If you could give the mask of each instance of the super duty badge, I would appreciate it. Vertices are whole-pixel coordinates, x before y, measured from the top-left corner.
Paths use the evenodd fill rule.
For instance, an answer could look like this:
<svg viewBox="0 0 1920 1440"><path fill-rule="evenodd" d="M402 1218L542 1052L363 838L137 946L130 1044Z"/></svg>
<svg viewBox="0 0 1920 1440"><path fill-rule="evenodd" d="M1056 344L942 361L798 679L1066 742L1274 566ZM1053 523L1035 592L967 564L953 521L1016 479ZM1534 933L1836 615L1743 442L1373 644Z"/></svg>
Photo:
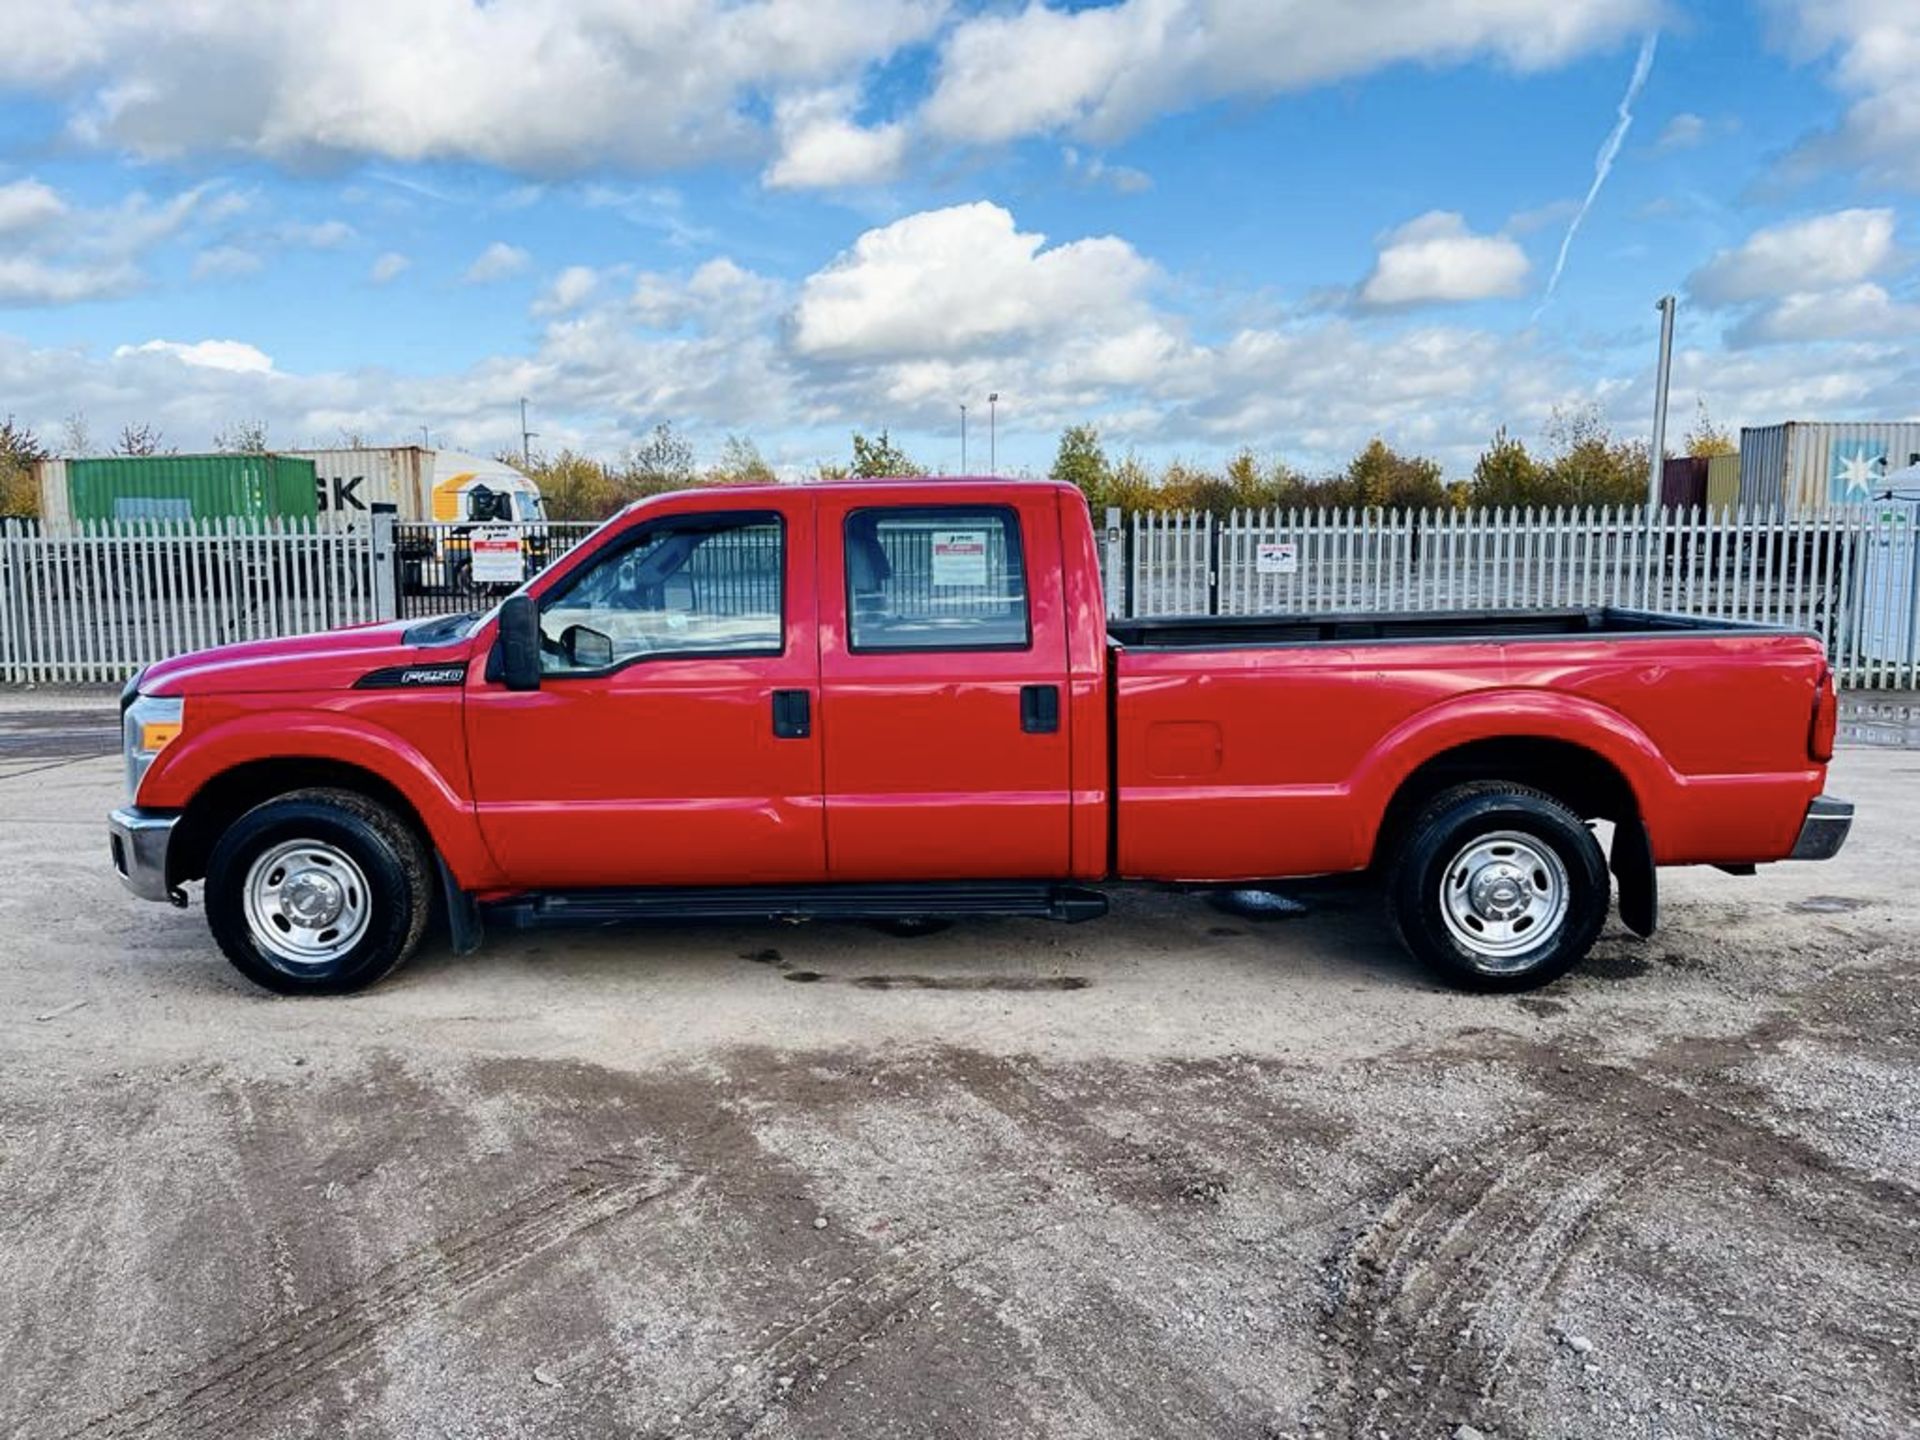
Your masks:
<svg viewBox="0 0 1920 1440"><path fill-rule="evenodd" d="M462 663L457 665L388 667L368 673L356 683L356 688L421 688L461 686L466 678L466 665Z"/></svg>

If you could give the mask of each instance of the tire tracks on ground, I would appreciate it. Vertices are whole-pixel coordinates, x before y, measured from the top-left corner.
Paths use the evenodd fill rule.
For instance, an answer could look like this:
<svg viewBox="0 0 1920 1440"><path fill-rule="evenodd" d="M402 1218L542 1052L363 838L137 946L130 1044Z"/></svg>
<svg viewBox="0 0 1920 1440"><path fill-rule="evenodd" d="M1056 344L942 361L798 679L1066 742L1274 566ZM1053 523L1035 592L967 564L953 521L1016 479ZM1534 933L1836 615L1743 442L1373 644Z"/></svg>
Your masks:
<svg viewBox="0 0 1920 1440"><path fill-rule="evenodd" d="M536 1260L566 1248L590 1232L692 1187L678 1172L655 1161L617 1154L589 1159L525 1193L491 1216L426 1244L321 1301L281 1315L252 1336L69 1432L64 1440L134 1440L138 1437L225 1436L236 1432L248 1417L293 1400L330 1374L360 1363L386 1333L418 1316L454 1306Z"/></svg>

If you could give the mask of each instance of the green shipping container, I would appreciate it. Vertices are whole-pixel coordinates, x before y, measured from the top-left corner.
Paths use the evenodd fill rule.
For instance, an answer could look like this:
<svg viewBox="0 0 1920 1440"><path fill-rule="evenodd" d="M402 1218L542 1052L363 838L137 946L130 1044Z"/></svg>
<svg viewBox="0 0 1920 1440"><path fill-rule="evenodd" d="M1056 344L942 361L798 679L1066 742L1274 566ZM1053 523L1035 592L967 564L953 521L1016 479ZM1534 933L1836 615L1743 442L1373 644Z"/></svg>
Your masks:
<svg viewBox="0 0 1920 1440"><path fill-rule="evenodd" d="M312 460L273 455L216 454L114 457L66 461L72 520L77 523L123 520L195 521L280 519L312 522L316 515L315 465Z"/></svg>

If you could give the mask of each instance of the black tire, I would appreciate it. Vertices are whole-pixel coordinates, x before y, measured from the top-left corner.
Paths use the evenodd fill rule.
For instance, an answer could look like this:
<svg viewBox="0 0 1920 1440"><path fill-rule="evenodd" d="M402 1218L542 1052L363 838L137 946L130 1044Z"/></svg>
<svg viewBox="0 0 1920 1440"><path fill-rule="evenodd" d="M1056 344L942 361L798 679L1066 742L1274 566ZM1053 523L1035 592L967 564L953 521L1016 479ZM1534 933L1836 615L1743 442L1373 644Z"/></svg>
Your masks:
<svg viewBox="0 0 1920 1440"><path fill-rule="evenodd" d="M309 788L282 796L248 811L221 836L210 855L205 884L205 906L210 930L223 952L239 972L262 987L284 994L327 995L350 993L368 987L392 972L416 947L427 925L433 893L428 853L419 836L387 807L352 791ZM254 863L276 848L294 842L310 842L348 857L367 883L365 933L336 957L313 963L294 963L260 940L249 919L246 889Z"/></svg>
<svg viewBox="0 0 1920 1440"><path fill-rule="evenodd" d="M1410 952L1456 989L1508 992L1532 989L1553 981L1585 957L1605 922L1611 898L1606 859L1593 833L1578 815L1548 794L1508 783L1479 781L1438 795L1417 817L1407 833L1389 882L1389 903L1398 931ZM1472 906L1473 877L1494 888L1516 875L1510 907L1521 912L1513 921L1493 920ZM1489 902L1507 902L1508 891L1489 888ZM1557 908L1546 899L1557 888L1566 900ZM1473 852L1476 839L1486 841L1475 869ZM1537 930L1540 938L1530 944L1526 926ZM1530 896L1545 913L1535 919Z"/></svg>

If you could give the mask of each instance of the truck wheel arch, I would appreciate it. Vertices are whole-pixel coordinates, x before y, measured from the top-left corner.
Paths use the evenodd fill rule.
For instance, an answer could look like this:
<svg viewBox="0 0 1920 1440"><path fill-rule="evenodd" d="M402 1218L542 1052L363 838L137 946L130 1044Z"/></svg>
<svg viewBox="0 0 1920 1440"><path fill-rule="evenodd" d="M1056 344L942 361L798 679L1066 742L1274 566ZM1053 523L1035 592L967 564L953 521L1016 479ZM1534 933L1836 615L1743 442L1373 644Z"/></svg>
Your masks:
<svg viewBox="0 0 1920 1440"><path fill-rule="evenodd" d="M284 794L307 789L340 789L363 795L397 814L434 852L443 852L438 838L414 802L389 780L367 768L342 760L307 756L287 756L250 760L215 774L195 791L183 809L168 859L171 883L202 878L209 858L222 833L241 816L257 806Z"/></svg>
<svg viewBox="0 0 1920 1440"><path fill-rule="evenodd" d="M1643 798L1627 774L1612 758L1592 747L1564 737L1518 733L1466 741L1430 754L1401 778L1381 811L1370 852L1376 865L1389 861L1414 818L1437 796L1460 784L1494 780L1508 782L1548 794L1584 818L1644 822Z"/></svg>

